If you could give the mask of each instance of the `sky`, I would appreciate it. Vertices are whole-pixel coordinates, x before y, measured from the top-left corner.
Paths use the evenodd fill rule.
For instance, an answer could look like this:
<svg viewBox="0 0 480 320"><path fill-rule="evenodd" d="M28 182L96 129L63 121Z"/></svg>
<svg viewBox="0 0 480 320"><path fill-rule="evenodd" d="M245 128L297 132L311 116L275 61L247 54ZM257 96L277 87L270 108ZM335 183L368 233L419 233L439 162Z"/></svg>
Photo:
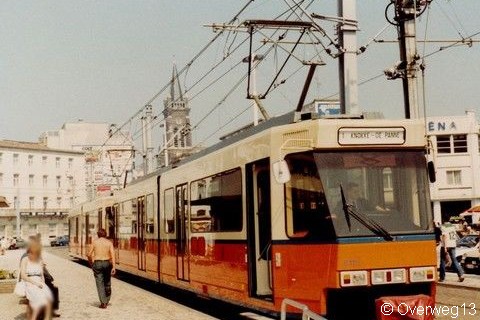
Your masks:
<svg viewBox="0 0 480 320"><path fill-rule="evenodd" d="M79 120L123 124L169 81L173 61L181 69L215 34L203 24L227 22L248 1L232 0L190 0L178 1L156 0L56 0L1 0L0 8L0 139L35 141L43 131L59 129L63 123ZM480 112L480 43L470 46L456 46L427 58L425 83L428 115L459 115L467 109ZM457 40L480 31L480 0L434 0L429 14L421 17L417 26L419 39L453 39ZM237 115L248 106L245 80L232 95L211 112L210 116L199 124L193 134L196 143L211 144L221 135L253 120L250 111ZM243 46L203 83L189 90L192 123L196 124L218 103L246 71L246 65L241 64L202 94L195 95L218 75L232 67L248 54L248 47ZM380 77L361 86L359 96L361 109L368 111L380 111L390 118L403 118L403 103L401 82ZM365 80L380 74L399 60L398 45L372 43L364 54L358 56L359 81ZM189 88L210 67L222 60L230 45L238 43L246 37L244 33L222 35L181 79L185 88ZM365 44L386 25L384 11L389 0L358 0L359 45ZM302 69L263 101L270 114L277 115L294 109L304 81L307 70ZM338 92L337 61L323 54L322 58L326 65L318 68L308 99L327 97ZM255 0L241 16L240 20L256 18L271 18L287 8L283 0ZM282 54L279 48L268 55L257 72L259 90L263 90L279 65L275 57L280 58ZM315 0L309 9L314 13L336 15L336 0ZM132 131L138 142L139 117L135 117L123 127ZM425 45L419 43L419 53L436 51L443 44L434 43ZM161 113L166 92L153 101L155 115ZM298 62L291 61L280 78L285 77L299 66ZM379 38L390 40L397 38L391 26ZM334 35L333 23L320 23L330 35ZM308 56L313 48L298 48L299 56ZM157 120L154 133L157 141L161 138ZM256 37L254 45L260 45L260 38Z"/></svg>

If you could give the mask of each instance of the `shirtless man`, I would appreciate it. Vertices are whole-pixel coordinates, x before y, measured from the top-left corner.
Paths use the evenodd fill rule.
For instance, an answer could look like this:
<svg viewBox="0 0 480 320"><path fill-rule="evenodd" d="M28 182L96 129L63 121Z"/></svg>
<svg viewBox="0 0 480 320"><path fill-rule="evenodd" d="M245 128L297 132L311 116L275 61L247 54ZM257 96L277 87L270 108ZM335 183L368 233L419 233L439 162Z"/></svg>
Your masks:
<svg viewBox="0 0 480 320"><path fill-rule="evenodd" d="M99 299L101 303L99 307L103 309L107 308L111 295L111 276L115 274L115 256L112 242L106 239L106 233L105 229L99 229L97 233L98 239L94 240L91 246L88 256L90 262L93 262L92 267L96 283Z"/></svg>

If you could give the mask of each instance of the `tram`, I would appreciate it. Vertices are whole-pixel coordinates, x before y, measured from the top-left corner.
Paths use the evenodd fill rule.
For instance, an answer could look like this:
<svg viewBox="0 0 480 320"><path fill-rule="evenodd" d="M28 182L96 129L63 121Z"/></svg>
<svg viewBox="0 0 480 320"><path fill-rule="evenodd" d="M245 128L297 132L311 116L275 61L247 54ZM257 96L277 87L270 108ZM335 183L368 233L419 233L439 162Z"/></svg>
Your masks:
<svg viewBox="0 0 480 320"><path fill-rule="evenodd" d="M425 128L421 120L400 120L302 117L307 119L293 123L292 113L274 118L234 135L174 165L141 178L110 196L74 207L69 214L70 236L70 255L86 260L87 248L98 227L104 227L115 246L117 269L167 285L195 292L200 295L226 301L264 311L278 313L283 299L289 298L305 304L312 310L333 319L348 319L347 313L354 311L358 319L370 319L366 315L375 313L375 299L386 296L435 295L436 261L427 169Z"/></svg>

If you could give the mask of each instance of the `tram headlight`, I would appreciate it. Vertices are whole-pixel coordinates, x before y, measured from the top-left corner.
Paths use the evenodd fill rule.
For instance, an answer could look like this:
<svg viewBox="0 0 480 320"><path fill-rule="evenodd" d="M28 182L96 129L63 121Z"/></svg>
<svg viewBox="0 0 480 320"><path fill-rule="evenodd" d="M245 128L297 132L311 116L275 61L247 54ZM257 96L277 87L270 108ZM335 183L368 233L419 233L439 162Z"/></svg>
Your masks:
<svg viewBox="0 0 480 320"><path fill-rule="evenodd" d="M372 285L390 284L399 283L405 283L406 281L406 270L404 269L387 269L383 270L373 270L372 273Z"/></svg>
<svg viewBox="0 0 480 320"><path fill-rule="evenodd" d="M435 267L418 267L414 268L410 268L409 272L410 276L410 282L428 282L435 281Z"/></svg>
<svg viewBox="0 0 480 320"><path fill-rule="evenodd" d="M343 272L340 272L341 287L362 286L366 286L368 283L368 272L366 271L341 271Z"/></svg>

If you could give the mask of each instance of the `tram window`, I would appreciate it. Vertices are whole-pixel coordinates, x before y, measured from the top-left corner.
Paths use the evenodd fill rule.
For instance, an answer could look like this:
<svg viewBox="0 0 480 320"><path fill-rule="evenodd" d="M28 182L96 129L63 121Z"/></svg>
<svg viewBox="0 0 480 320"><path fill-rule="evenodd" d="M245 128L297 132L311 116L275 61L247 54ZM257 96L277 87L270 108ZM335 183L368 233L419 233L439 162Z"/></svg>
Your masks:
<svg viewBox="0 0 480 320"><path fill-rule="evenodd" d="M79 242L79 219L77 216L75 219L75 236L76 242Z"/></svg>
<svg viewBox="0 0 480 320"><path fill-rule="evenodd" d="M113 212L112 207L106 207L105 210L105 219L107 235L107 238L112 239L114 238L115 234L115 223L114 216Z"/></svg>
<svg viewBox="0 0 480 320"><path fill-rule="evenodd" d="M168 233L174 233L175 231L174 207L174 193L173 188L171 188L164 191L164 214L163 216L165 232Z"/></svg>
<svg viewBox="0 0 480 320"><path fill-rule="evenodd" d="M132 233L136 233L136 221L137 217L136 208L136 199L132 200L128 200L121 203L119 213L118 224L118 228L119 238L129 238ZM135 223L135 229L133 226Z"/></svg>
<svg viewBox="0 0 480 320"><path fill-rule="evenodd" d="M131 201L130 199L131 205L131 209L132 207L131 214L131 232L132 234L136 234L138 230L137 215L138 211L137 203L137 199L132 199Z"/></svg>
<svg viewBox="0 0 480 320"><path fill-rule="evenodd" d="M77 218L71 218L69 221L70 232L69 235L73 242L76 242L77 232Z"/></svg>
<svg viewBox="0 0 480 320"><path fill-rule="evenodd" d="M155 232L154 215L155 215L154 210L154 199L153 194L150 194L146 196L146 230L145 228L146 233L151 234Z"/></svg>
<svg viewBox="0 0 480 320"><path fill-rule="evenodd" d="M103 224L102 220L103 210L101 207L99 210L98 208L98 216L97 214L98 222L98 229L103 228Z"/></svg>
<svg viewBox="0 0 480 320"><path fill-rule="evenodd" d="M191 212L190 219L192 232L226 232L241 231L243 226L242 190L241 169L234 169L213 176L192 182L190 186L191 198Z"/></svg>
<svg viewBox="0 0 480 320"><path fill-rule="evenodd" d="M287 235L291 238L317 238L328 239L333 238L333 229L325 197L324 189L318 174L318 170L311 154L299 154L286 157L288 162L291 174L291 180L285 185L287 230Z"/></svg>

